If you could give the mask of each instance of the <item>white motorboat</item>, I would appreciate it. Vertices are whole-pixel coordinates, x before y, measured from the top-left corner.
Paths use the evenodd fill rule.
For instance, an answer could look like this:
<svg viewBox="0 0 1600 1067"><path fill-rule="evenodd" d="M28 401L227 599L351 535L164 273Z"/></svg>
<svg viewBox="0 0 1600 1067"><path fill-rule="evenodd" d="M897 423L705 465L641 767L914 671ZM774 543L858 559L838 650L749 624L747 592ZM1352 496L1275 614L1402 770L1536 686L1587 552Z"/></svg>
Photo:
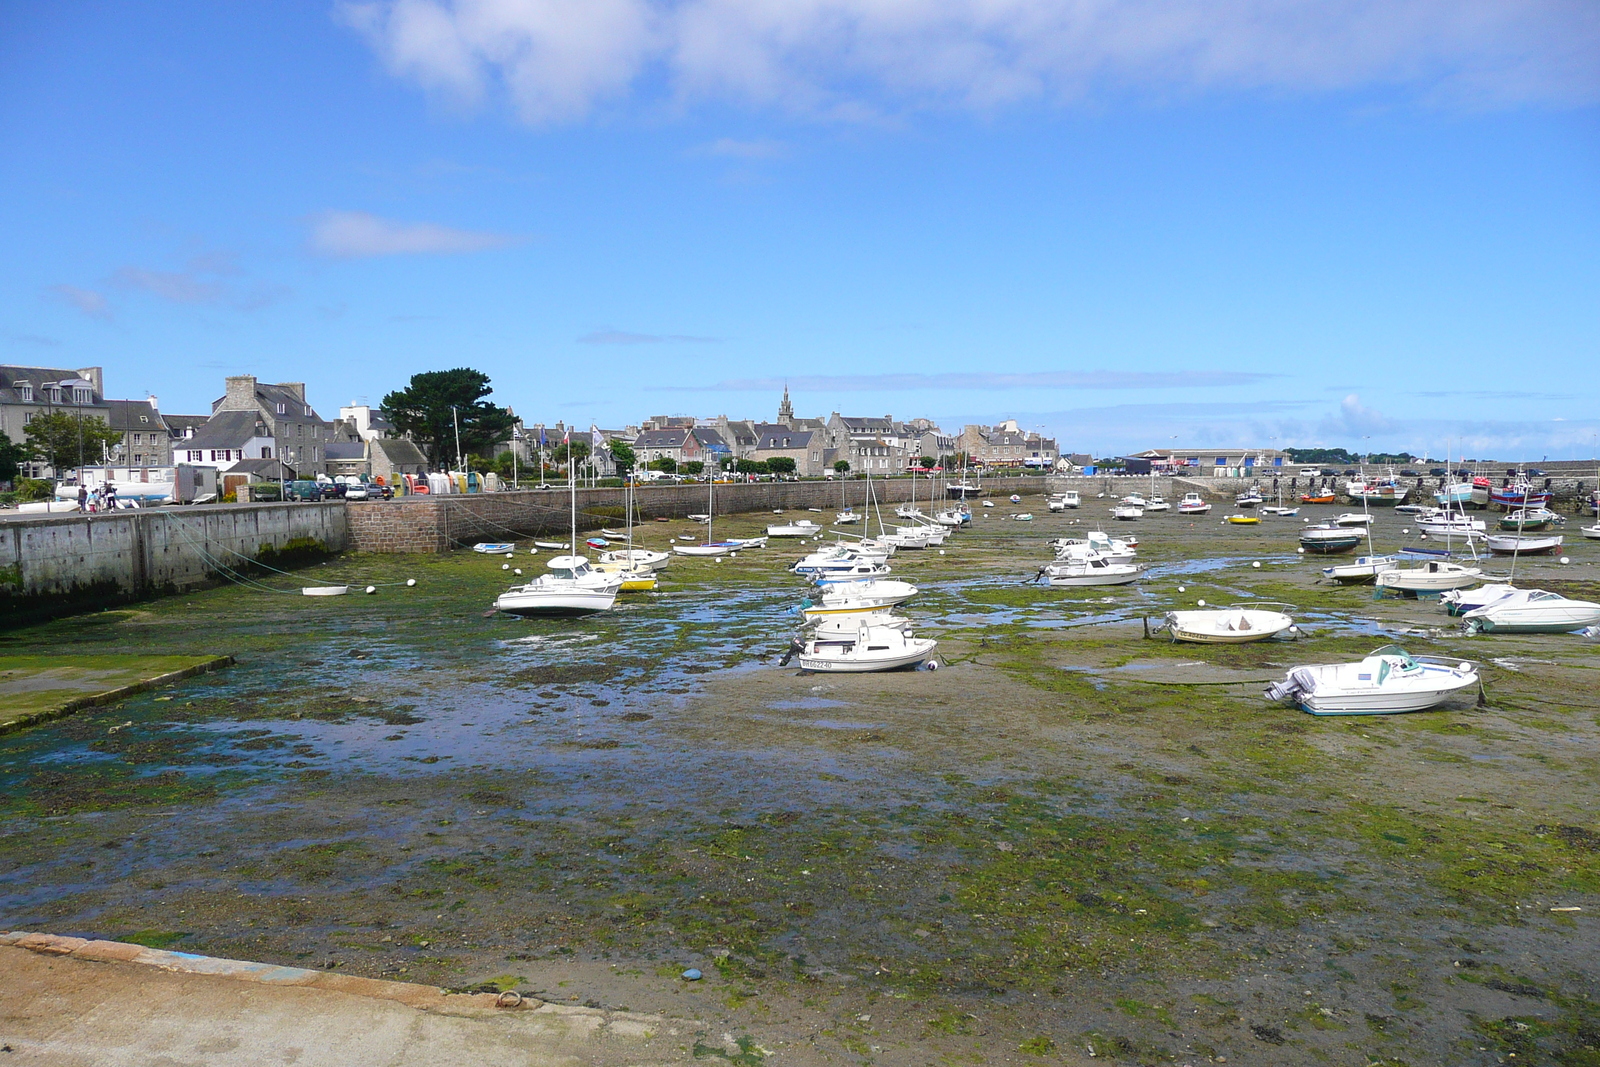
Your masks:
<svg viewBox="0 0 1600 1067"><path fill-rule="evenodd" d="M1600 604L1588 601L1570 599L1548 591L1531 589L1519 591L1484 606L1465 612L1462 617L1470 631L1497 633L1564 633L1600 624Z"/></svg>
<svg viewBox="0 0 1600 1067"><path fill-rule="evenodd" d="M1582 527L1580 531L1583 536L1587 539L1596 540L1600 540L1600 522L1594 526Z"/></svg>
<svg viewBox="0 0 1600 1067"><path fill-rule="evenodd" d="M1298 507L1285 506L1281 505L1264 505L1259 509L1262 514L1271 516L1282 517L1294 517L1298 515L1299 511Z"/></svg>
<svg viewBox="0 0 1600 1067"><path fill-rule="evenodd" d="M1507 597L1518 594L1522 591L1509 583L1491 583L1472 589L1447 590L1441 594L1440 599L1448 614L1452 616L1461 616L1470 611L1493 604Z"/></svg>
<svg viewBox="0 0 1600 1067"><path fill-rule="evenodd" d="M832 602L848 600L875 601L888 605L903 603L916 595L919 588L908 582L890 579L875 578L829 588L822 593L820 605L825 608Z"/></svg>
<svg viewBox="0 0 1600 1067"><path fill-rule="evenodd" d="M1127 504L1120 504L1112 509L1112 515L1115 520L1124 521L1134 521L1140 519L1143 514L1143 507Z"/></svg>
<svg viewBox="0 0 1600 1067"><path fill-rule="evenodd" d="M1370 514L1347 512L1338 515L1332 521L1337 525L1346 527L1371 525L1374 517Z"/></svg>
<svg viewBox="0 0 1600 1067"><path fill-rule="evenodd" d="M781 663L786 664L792 656L796 658L802 671L837 673L880 672L919 666L935 654L938 643L933 639L916 637L900 627L874 625L869 616L859 619L853 632L816 633L805 639L796 639L795 645Z"/></svg>
<svg viewBox="0 0 1600 1067"><path fill-rule="evenodd" d="M793 523L769 525L765 529L768 537L796 537L801 538L814 536L823 532L823 528L813 521L806 519L800 519Z"/></svg>
<svg viewBox="0 0 1600 1067"><path fill-rule="evenodd" d="M1236 495L1236 505L1241 508L1249 508L1259 506L1264 500L1258 488L1252 487L1244 492Z"/></svg>
<svg viewBox="0 0 1600 1067"><path fill-rule="evenodd" d="M1364 584L1373 582L1376 576L1385 571L1397 568L1400 564L1400 557L1396 555L1360 556L1349 562L1325 568L1321 572L1324 577L1341 584Z"/></svg>
<svg viewBox="0 0 1600 1067"><path fill-rule="evenodd" d="M1324 523L1305 527L1300 532L1299 538L1300 546L1308 552L1320 554L1334 554L1351 550L1361 543L1363 533L1331 523Z"/></svg>
<svg viewBox="0 0 1600 1067"><path fill-rule="evenodd" d="M1056 561L1041 568L1039 575L1045 578L1052 587L1072 587L1122 585L1138 581L1144 569L1139 565L1114 562L1101 554L1092 552L1079 557Z"/></svg>
<svg viewBox="0 0 1600 1067"><path fill-rule="evenodd" d="M1271 686L1264 694L1271 700L1287 701L1314 715L1390 714L1423 710L1437 706L1454 695L1477 685L1480 679L1473 664L1413 656L1393 645L1383 647L1356 663L1302 666L1291 669L1283 680Z"/></svg>
<svg viewBox="0 0 1600 1067"><path fill-rule="evenodd" d="M884 577L892 573L892 569L884 564L857 561L847 567L830 569L817 572L812 579L813 583L820 586L835 585L846 582L855 582Z"/></svg>
<svg viewBox="0 0 1600 1067"><path fill-rule="evenodd" d="M1047 499L1047 510L1050 512L1057 512L1066 510L1067 506L1066 501L1067 494L1063 493L1051 494Z"/></svg>
<svg viewBox="0 0 1600 1067"><path fill-rule="evenodd" d="M847 508L837 513L834 520L834 525L845 525L858 523L862 521L862 517L851 509Z"/></svg>
<svg viewBox="0 0 1600 1067"><path fill-rule="evenodd" d="M1491 552L1501 555L1536 555L1554 552L1563 545L1564 535L1532 534L1503 534L1501 535L1488 535L1485 539L1486 544Z"/></svg>
<svg viewBox="0 0 1600 1067"><path fill-rule="evenodd" d="M547 564L549 571L524 585L512 588L498 597L494 605L497 610L521 617L576 617L607 610L614 606L616 597L622 586L622 576L604 574L593 569L585 557L570 555L551 558Z"/></svg>
<svg viewBox="0 0 1600 1067"><path fill-rule="evenodd" d="M971 512L964 504L959 507L943 509L935 514L935 521L945 528L958 528L969 525L971 521Z"/></svg>
<svg viewBox="0 0 1600 1067"><path fill-rule="evenodd" d="M1235 606L1223 609L1205 609L1168 612L1162 625L1176 641L1213 644L1235 644L1265 640L1296 629L1294 621L1288 614L1279 611Z"/></svg>
<svg viewBox="0 0 1600 1067"><path fill-rule="evenodd" d="M1132 561L1136 557L1137 541L1132 538L1112 538L1102 531L1087 531L1083 538L1062 538L1051 542L1051 547L1055 549L1057 560L1083 556L1091 552L1105 556L1113 562L1124 563Z"/></svg>
<svg viewBox="0 0 1600 1067"><path fill-rule="evenodd" d="M1144 507L1145 512L1166 512L1171 510L1171 506L1160 494L1153 494L1148 500Z"/></svg>
<svg viewBox="0 0 1600 1067"><path fill-rule="evenodd" d="M1482 578L1481 568L1470 567L1447 560L1428 560L1411 566L1384 571L1376 576L1375 584L1381 589L1413 593L1428 593L1463 588L1477 584Z"/></svg>
<svg viewBox="0 0 1600 1067"><path fill-rule="evenodd" d="M1147 503L1146 499L1141 493L1135 492L1131 492L1123 497L1118 503L1143 509Z"/></svg>
<svg viewBox="0 0 1600 1067"><path fill-rule="evenodd" d="M1197 492L1187 492L1176 508L1179 514L1205 514L1211 510L1212 505Z"/></svg>

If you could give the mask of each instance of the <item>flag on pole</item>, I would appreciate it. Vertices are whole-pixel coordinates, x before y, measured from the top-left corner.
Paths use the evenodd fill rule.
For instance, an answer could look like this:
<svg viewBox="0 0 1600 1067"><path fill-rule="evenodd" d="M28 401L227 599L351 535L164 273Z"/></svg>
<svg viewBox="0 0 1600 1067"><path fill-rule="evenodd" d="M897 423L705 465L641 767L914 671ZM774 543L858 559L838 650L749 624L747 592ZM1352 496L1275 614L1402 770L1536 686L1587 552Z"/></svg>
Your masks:
<svg viewBox="0 0 1600 1067"><path fill-rule="evenodd" d="M601 432L595 424L591 424L591 442L592 450L597 452L605 447L605 438Z"/></svg>

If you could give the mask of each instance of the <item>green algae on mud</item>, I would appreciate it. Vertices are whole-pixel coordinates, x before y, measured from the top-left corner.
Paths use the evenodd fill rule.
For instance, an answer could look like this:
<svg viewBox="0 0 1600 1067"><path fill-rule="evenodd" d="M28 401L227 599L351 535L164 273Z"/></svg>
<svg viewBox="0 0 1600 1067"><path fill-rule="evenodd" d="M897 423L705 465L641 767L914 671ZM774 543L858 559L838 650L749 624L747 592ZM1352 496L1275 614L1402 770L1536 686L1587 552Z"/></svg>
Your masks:
<svg viewBox="0 0 1600 1067"><path fill-rule="evenodd" d="M1256 685L1174 686L1141 682L1144 662L1272 675L1294 662L1364 653L1388 638L1351 629L1357 617L1412 627L1432 609L1311 583L1308 566L1250 568L1246 556L1200 575L1177 572L1116 593L1082 596L1021 584L1033 564L1023 546L1062 531L1045 522L960 533L946 556L901 553L894 568L929 591L904 610L941 640L950 670L862 679L804 678L771 667L801 591L772 548L725 562L675 560L658 593L581 624L521 624L481 612L509 578L494 558L334 559L307 569L318 581L382 585L380 595L318 604L241 589L209 590L94 624L68 621L6 635L0 649L58 644L180 652L198 631L226 639L241 668L0 746L0 844L28 879L0 874L0 918L81 929L191 931L186 948L468 986L511 975L561 999L564 981L603 1001L653 1009L691 1003L736 1031L771 1029L847 1058L903 1045L908 1061L1095 1047L1108 1058L1138 1063L1270 1049L1277 1062L1458 1059L1464 1041L1517 1052L1517 1021L1538 1018L1541 1055L1580 1048L1583 1014L1530 1013L1476 975L1578 1006L1595 969L1579 950L1589 919L1547 909L1595 902L1594 703L1582 686L1585 650L1553 641L1473 642L1450 633L1414 638L1426 650L1484 660L1512 647L1540 672L1489 666L1491 704L1392 721L1328 722L1265 704ZM1328 615L1303 641L1211 650L1140 639L1139 619L1194 602L1255 595ZM1160 562L1247 546L1147 524L1143 552ZM807 1001L831 1018L822 1031L784 1028ZM708 976L692 991L671 979L691 962Z"/></svg>

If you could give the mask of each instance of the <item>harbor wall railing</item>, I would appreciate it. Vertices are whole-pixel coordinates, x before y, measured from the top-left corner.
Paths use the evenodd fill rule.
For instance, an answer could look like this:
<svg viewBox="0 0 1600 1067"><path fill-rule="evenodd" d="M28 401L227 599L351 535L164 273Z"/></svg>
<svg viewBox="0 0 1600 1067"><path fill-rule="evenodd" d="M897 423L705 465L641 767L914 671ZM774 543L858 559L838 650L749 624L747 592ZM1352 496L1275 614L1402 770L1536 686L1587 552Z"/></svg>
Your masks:
<svg viewBox="0 0 1600 1067"><path fill-rule="evenodd" d="M280 503L139 509L98 515L80 513L9 518L0 524L0 624L16 624L179 591L216 581L257 561L281 566L344 549L348 546L347 504L338 502Z"/></svg>

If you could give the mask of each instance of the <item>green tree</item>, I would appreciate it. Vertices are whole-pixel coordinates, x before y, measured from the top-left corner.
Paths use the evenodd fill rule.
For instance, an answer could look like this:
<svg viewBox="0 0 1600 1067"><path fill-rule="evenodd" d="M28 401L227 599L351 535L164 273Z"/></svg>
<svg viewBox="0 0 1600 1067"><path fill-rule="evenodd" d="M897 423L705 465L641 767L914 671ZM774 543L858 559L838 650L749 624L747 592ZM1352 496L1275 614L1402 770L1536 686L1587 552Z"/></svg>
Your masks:
<svg viewBox="0 0 1600 1067"><path fill-rule="evenodd" d="M756 461L745 459L741 459L736 462L735 469L738 474L765 474L770 473L770 467L768 461Z"/></svg>
<svg viewBox="0 0 1600 1067"><path fill-rule="evenodd" d="M841 474L848 473L851 468L850 464L847 460L839 459L834 462L833 467L834 471Z"/></svg>
<svg viewBox="0 0 1600 1067"><path fill-rule="evenodd" d="M515 419L510 412L483 399L492 392L487 374L468 368L414 374L405 389L388 393L381 402L380 411L400 432L409 435L436 467L456 457L456 435L459 429L460 446L463 453L488 453L497 445L509 439Z"/></svg>
<svg viewBox="0 0 1600 1067"><path fill-rule="evenodd" d="M20 473L20 464L32 458L32 450L25 444L12 442L4 432L0 432L0 482L12 482Z"/></svg>
<svg viewBox="0 0 1600 1067"><path fill-rule="evenodd" d="M110 429L103 418L64 411L54 411L47 413L36 413L24 429L29 448L58 472L75 466L100 463L107 449L121 441L123 433Z"/></svg>
<svg viewBox="0 0 1600 1067"><path fill-rule="evenodd" d="M671 457L664 456L652 461L647 465L648 469L656 470L667 473L677 473L677 464L675 460Z"/></svg>
<svg viewBox="0 0 1600 1067"><path fill-rule="evenodd" d="M555 447L551 453L552 460L560 466L568 461L569 455L580 463L589 456L591 446L587 439L574 439L569 444L564 443Z"/></svg>
<svg viewBox="0 0 1600 1067"><path fill-rule="evenodd" d="M772 457L765 462L772 473L777 474L794 474L797 468L796 460L789 457Z"/></svg>
<svg viewBox="0 0 1600 1067"><path fill-rule="evenodd" d="M696 477L705 471L705 465L703 461L687 461L681 465L681 471L685 474L692 477Z"/></svg>
<svg viewBox="0 0 1600 1067"><path fill-rule="evenodd" d="M935 458L930 456L920 456L918 459L918 467L925 470L933 468L936 464Z"/></svg>
<svg viewBox="0 0 1600 1067"><path fill-rule="evenodd" d="M631 443L618 439L609 440L607 447L620 473L633 469L637 459Z"/></svg>

